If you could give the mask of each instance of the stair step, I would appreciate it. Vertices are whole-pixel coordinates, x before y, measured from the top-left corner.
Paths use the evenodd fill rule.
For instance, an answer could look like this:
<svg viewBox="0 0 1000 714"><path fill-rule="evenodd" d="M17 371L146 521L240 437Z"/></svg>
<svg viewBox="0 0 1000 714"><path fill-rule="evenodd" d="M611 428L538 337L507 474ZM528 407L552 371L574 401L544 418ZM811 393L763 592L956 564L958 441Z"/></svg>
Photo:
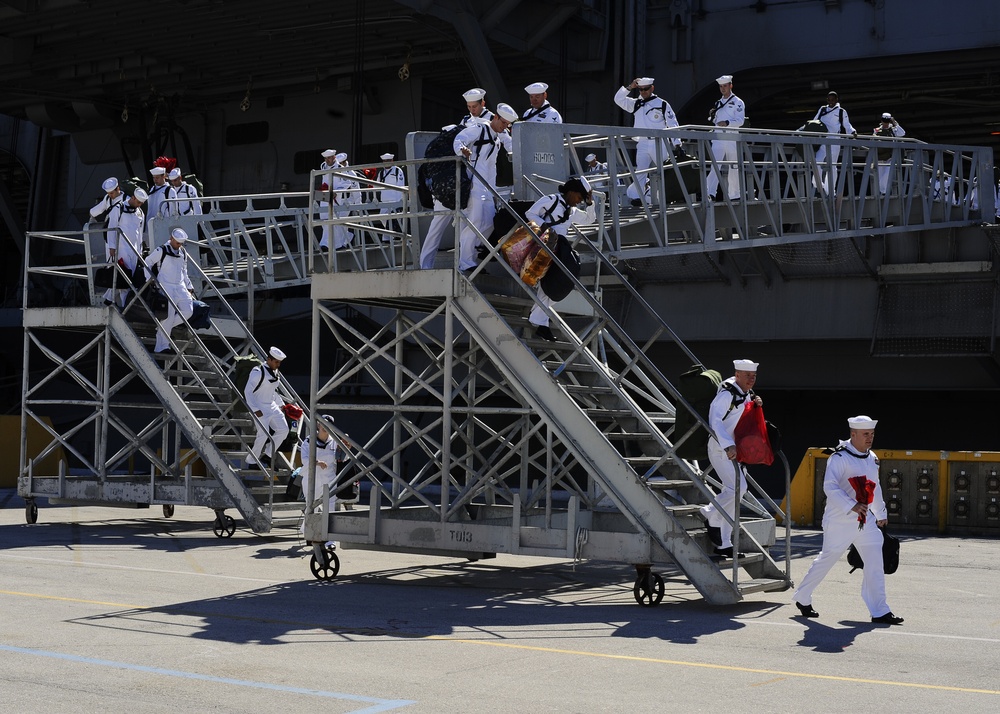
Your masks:
<svg viewBox="0 0 1000 714"><path fill-rule="evenodd" d="M758 578L739 583L739 590L741 594L747 594L755 592L770 591L782 591L790 589L790 584L787 580L779 578Z"/></svg>
<svg viewBox="0 0 1000 714"><path fill-rule="evenodd" d="M616 393L612 387L604 385L567 384L563 384L564 389L571 394L606 395L610 395Z"/></svg>
<svg viewBox="0 0 1000 714"><path fill-rule="evenodd" d="M654 490L676 490L686 488L692 488L696 486L690 480L684 479L668 479L666 480L651 480L646 482L647 486Z"/></svg>

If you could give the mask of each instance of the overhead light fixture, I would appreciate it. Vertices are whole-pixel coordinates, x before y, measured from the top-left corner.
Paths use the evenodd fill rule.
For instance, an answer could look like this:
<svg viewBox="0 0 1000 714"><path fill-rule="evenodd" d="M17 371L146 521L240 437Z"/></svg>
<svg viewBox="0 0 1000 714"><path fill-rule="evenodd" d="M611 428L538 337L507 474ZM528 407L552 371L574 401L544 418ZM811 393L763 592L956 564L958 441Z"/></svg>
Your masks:
<svg viewBox="0 0 1000 714"><path fill-rule="evenodd" d="M829 88L829 82L826 80L817 80L811 82L811 89L814 91L824 90Z"/></svg>

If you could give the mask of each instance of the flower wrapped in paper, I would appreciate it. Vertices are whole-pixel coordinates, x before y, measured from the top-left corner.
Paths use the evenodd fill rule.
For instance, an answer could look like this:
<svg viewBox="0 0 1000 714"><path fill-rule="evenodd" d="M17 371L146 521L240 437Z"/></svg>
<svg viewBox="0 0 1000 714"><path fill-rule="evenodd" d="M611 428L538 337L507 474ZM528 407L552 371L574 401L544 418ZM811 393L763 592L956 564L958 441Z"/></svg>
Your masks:
<svg viewBox="0 0 1000 714"><path fill-rule="evenodd" d="M876 484L865 476L850 477L849 482L854 489L856 498L858 503L867 505L873 502ZM863 512L858 514L859 530L863 529L866 522L866 513Z"/></svg>

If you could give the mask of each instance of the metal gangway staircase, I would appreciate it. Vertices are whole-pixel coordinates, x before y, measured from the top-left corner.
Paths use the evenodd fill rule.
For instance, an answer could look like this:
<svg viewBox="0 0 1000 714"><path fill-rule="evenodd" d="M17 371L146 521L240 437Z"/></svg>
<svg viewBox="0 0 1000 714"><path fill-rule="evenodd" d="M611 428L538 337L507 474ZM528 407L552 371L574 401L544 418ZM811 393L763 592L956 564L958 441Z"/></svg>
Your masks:
<svg viewBox="0 0 1000 714"><path fill-rule="evenodd" d="M364 198L348 211L319 214L320 192L206 198L206 213L152 226L156 243L177 223L188 229L201 294L216 307L211 330L175 330L177 355L164 364L148 354L154 315L143 288L123 313L101 306L92 278L101 261L99 231L31 234L26 268L24 405L19 493L29 500L42 496L79 502L208 506L216 511L216 533L233 534L223 510L235 507L254 532L268 532L287 512L296 524L301 510L315 577L335 578L340 560L328 541L340 541L342 555L354 548L392 549L480 559L500 552L635 564L634 598L643 605L657 604L665 592L659 564L686 579L711 603L733 603L751 592L790 588L788 532L781 562L771 557L780 507L754 482L733 514L735 558L716 557L698 512L720 486L707 461L677 458L676 448L693 435L673 429L678 410L693 411L649 354L666 345L690 365L698 361L619 268L628 260L816 241L852 241L860 231L911 232L976 227L993 199L974 202L974 186L991 158L965 148L892 146L899 187L872 200L870 180L858 194L844 169L836 189L827 191L808 148L782 153L781 146L809 143L798 136L748 135L740 154L742 200L703 201L704 174L713 167L709 132L682 128L689 158L648 169L651 202L635 206L623 202L621 186L642 177L629 162L627 130L571 126L557 130L515 125L515 196L532 201L579 169L579 154L596 146L608 152L609 169L598 197L599 223L571 234L584 266L573 294L549 312L558 341L540 340L526 322L538 295L515 276L495 247L470 276L454 270L454 253L442 252L435 270L417 270L421 234L434 214L411 200L426 134L407 138L409 189L399 205L379 204L376 181L357 182ZM311 414L351 415L326 426L344 446L352 444L352 479L363 484L364 502L351 511L317 512L304 503L282 504L277 486L294 463L294 451L274 470L251 475L242 466L254 428L233 397L232 359L264 348L252 339L258 293L310 285L312 338L309 395L303 401L284 381L285 398L308 404L306 432L316 429ZM318 236L339 225L354 234L346 249L321 251ZM27 423L44 426L49 442L27 458ZM35 465L57 452L63 457L56 473L36 473ZM524 221L499 193L499 212L512 226ZM602 297L609 288L628 297L607 308ZM31 285L61 286L41 302ZM454 235L466 221L458 209L450 214ZM204 476L194 472L189 448L205 463ZM877 165L863 158L860 173L870 178ZM637 321L655 328L632 336ZM314 171L313 186L333 181ZM57 410L58 426L44 418Z"/></svg>

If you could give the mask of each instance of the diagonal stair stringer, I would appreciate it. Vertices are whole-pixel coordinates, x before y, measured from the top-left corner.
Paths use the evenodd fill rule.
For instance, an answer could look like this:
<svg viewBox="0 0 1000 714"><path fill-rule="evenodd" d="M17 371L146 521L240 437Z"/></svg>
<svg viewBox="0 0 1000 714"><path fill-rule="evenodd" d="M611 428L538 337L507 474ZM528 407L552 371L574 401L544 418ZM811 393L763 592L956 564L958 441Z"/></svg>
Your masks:
<svg viewBox="0 0 1000 714"><path fill-rule="evenodd" d="M132 327L121 314L114 310L109 310L108 323L111 333L130 357L138 374L154 393L196 450L209 471L217 480L243 518L255 533L262 533L270 531L270 518L266 508L257 503L252 493L242 482L229 462L209 436L205 434L201 424L191 411L186 402L164 375L161 366L156 362Z"/></svg>
<svg viewBox="0 0 1000 714"><path fill-rule="evenodd" d="M456 316L521 396L556 433L578 461L605 490L616 505L636 526L644 531L670 555L705 599L712 604L733 604L742 598L740 592L690 536L685 529L664 506L591 419L566 392L487 300L470 285L454 302Z"/></svg>

